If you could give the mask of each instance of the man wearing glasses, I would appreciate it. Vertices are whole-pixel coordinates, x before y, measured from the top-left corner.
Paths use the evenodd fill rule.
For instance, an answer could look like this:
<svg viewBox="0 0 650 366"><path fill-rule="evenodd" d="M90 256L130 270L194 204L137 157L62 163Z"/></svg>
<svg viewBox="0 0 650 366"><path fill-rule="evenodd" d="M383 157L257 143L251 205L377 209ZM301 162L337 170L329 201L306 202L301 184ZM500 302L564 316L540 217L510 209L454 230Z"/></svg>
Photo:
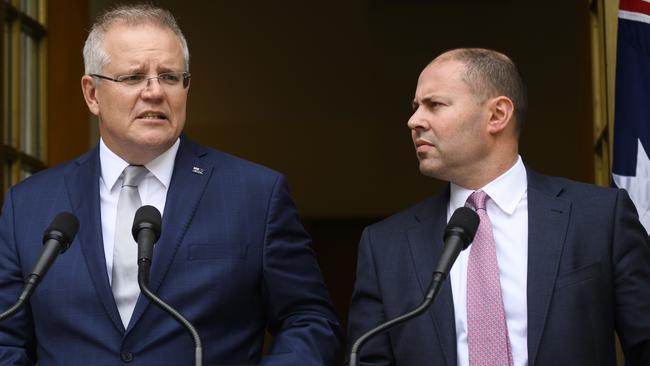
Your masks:
<svg viewBox="0 0 650 366"><path fill-rule="evenodd" d="M163 214L162 234L155 248L149 286L160 297L193 323L202 339L204 365L331 365L339 346L338 323L307 236L299 222L283 176L268 169L193 143L183 135L190 78L188 46L172 15L167 10L141 5L120 7L103 14L93 26L84 48L85 73L81 81L84 97L91 112L99 117L100 144L82 157L34 176L8 191L0 220L0 308L7 309L15 300L40 251L41 231L58 212L70 211L80 220L80 229L70 249L58 258L25 308L14 317L0 323L0 365L116 365L126 363L137 365L193 365L192 339L175 321L141 295L137 282L137 246L130 233L135 207L153 205ZM262 358L262 347L266 330L274 337L268 354Z"/></svg>

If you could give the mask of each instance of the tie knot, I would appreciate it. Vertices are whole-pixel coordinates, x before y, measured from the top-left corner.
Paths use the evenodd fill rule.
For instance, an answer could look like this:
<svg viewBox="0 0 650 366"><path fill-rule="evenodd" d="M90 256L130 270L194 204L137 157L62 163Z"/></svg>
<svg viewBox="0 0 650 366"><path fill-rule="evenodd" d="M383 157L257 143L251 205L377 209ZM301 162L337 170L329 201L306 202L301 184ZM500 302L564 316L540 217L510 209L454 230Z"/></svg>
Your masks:
<svg viewBox="0 0 650 366"><path fill-rule="evenodd" d="M123 174L123 180L122 187L126 186L137 187L148 171L144 166L140 165L129 165L124 169Z"/></svg>
<svg viewBox="0 0 650 366"><path fill-rule="evenodd" d="M488 197L489 197L485 192L481 191L475 191L468 197L467 202L469 204L475 208L475 210L486 209L486 202Z"/></svg>

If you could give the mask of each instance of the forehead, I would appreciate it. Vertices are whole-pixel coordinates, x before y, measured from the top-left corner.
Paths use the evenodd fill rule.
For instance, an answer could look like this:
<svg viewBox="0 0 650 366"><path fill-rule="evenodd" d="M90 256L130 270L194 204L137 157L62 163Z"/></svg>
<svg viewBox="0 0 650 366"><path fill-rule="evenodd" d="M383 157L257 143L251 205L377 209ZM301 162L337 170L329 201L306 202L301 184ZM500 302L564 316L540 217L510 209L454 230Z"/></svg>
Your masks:
<svg viewBox="0 0 650 366"><path fill-rule="evenodd" d="M132 25L119 22L110 26L104 35L103 47L110 59L110 64L121 66L137 66L146 63L154 62L171 66L182 66L184 61L181 43L179 38L171 29L154 24L148 23Z"/></svg>
<svg viewBox="0 0 650 366"><path fill-rule="evenodd" d="M469 91L469 85L464 81L463 76L465 69L464 63L456 60L443 60L439 61L434 61L425 68L420 75L418 81L418 89L437 90Z"/></svg>

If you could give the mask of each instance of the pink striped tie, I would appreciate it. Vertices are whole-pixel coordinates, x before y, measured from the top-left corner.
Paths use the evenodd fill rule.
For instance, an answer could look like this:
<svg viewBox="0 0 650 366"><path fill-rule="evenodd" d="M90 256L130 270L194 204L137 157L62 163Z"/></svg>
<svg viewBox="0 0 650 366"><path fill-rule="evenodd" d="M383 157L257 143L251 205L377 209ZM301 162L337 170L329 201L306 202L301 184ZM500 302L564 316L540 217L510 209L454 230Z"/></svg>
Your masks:
<svg viewBox="0 0 650 366"><path fill-rule="evenodd" d="M513 364L504 309L499 277L499 272L492 226L486 210L486 202L489 197L482 191L476 191L469 196L467 204L476 209L480 219L480 224L470 250L467 273L467 309L469 362L469 366L512 366Z"/></svg>

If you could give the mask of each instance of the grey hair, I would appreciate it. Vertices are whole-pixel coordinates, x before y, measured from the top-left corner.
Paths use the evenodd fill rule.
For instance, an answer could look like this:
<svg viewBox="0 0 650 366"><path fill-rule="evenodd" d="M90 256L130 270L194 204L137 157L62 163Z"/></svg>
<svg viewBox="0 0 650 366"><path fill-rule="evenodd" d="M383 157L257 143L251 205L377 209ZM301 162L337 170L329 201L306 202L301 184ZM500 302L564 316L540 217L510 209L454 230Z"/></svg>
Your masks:
<svg viewBox="0 0 650 366"><path fill-rule="evenodd" d="M183 51L185 72L189 72L189 49L185 38L173 15L167 10L152 5L142 4L137 5L122 5L109 10L98 17L93 25L85 42L83 50L83 55L85 70L85 74L97 74L101 73L103 68L110 62L110 57L103 47L103 43L105 35L109 28L116 23L121 22L131 26L146 24L153 24L168 28L174 32L180 40Z"/></svg>

